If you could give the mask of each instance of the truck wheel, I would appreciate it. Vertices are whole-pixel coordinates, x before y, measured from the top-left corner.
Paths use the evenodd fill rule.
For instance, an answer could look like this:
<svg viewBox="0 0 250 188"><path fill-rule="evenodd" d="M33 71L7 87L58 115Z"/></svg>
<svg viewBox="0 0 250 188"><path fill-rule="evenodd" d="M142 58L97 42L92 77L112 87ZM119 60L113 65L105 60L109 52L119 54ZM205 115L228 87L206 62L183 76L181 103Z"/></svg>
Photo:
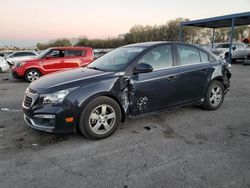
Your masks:
<svg viewBox="0 0 250 188"><path fill-rule="evenodd" d="M215 81L212 81L207 91L204 102L202 106L204 109L209 110L215 110L219 108L222 104L224 99L224 92L225 90L223 84L219 81L213 80Z"/></svg>
<svg viewBox="0 0 250 188"><path fill-rule="evenodd" d="M102 139L108 137L113 134L121 122L121 119L122 115L120 107L117 103L117 102L110 98L105 96L101 96L96 98L87 104L83 110L81 114L79 124L79 128L82 134L88 138L91 139Z"/></svg>
<svg viewBox="0 0 250 188"><path fill-rule="evenodd" d="M26 72L24 77L26 82L32 82L36 80L41 77L41 75L40 71L39 71L35 69L31 69Z"/></svg>

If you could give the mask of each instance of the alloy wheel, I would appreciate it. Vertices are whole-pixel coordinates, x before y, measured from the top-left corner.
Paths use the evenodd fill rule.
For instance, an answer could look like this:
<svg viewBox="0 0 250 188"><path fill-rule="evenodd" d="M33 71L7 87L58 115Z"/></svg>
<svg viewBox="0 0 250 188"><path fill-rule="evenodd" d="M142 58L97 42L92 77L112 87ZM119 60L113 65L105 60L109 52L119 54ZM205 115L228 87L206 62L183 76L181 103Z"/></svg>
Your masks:
<svg viewBox="0 0 250 188"><path fill-rule="evenodd" d="M220 105L220 103L222 99L222 90L219 86L215 86L211 91L210 95L210 99L209 99L212 106L217 106L219 103Z"/></svg>
<svg viewBox="0 0 250 188"><path fill-rule="evenodd" d="M89 119L89 126L92 131L96 134L100 135L105 134L110 131L113 127L116 121L116 115L115 110L111 106L104 104L95 108L91 113Z"/></svg>
<svg viewBox="0 0 250 188"><path fill-rule="evenodd" d="M37 80L40 76L38 72L36 71L30 71L29 73L28 71L27 77L30 82Z"/></svg>

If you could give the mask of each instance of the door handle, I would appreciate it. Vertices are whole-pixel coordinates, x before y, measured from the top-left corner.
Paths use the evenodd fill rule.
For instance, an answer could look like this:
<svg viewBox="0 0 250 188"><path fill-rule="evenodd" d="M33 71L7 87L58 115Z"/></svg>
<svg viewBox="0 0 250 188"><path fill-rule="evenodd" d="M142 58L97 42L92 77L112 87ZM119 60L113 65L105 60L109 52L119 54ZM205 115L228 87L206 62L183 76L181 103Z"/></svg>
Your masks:
<svg viewBox="0 0 250 188"><path fill-rule="evenodd" d="M166 78L168 81L175 80L176 78L177 77L173 75L171 76L170 76Z"/></svg>

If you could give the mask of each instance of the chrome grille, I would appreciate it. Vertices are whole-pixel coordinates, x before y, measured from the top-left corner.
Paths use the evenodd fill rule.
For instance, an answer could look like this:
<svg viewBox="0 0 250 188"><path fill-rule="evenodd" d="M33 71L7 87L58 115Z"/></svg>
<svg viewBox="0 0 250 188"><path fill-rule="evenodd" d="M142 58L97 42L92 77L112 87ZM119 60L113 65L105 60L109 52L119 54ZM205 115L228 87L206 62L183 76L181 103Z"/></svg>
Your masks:
<svg viewBox="0 0 250 188"><path fill-rule="evenodd" d="M33 99L30 97L26 95L23 102L23 105L28 108L32 105Z"/></svg>

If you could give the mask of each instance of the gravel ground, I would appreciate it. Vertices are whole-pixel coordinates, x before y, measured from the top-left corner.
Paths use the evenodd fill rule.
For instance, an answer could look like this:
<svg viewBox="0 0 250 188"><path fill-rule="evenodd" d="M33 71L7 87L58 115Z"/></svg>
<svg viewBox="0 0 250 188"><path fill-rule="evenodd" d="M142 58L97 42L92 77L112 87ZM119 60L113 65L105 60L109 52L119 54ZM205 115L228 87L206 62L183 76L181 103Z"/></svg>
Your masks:
<svg viewBox="0 0 250 188"><path fill-rule="evenodd" d="M250 66L233 65L232 70L233 77L231 87L221 108L216 111L206 111L196 107L187 107L135 119L129 120L121 125L114 135L107 139L98 141L89 141L80 135L53 135L32 130L25 125L21 108L23 94L28 84L11 78L10 73L0 74L0 176L1 188L6 187L100 187L181 187L200 188L204 187L233 188L250 188Z"/></svg>

